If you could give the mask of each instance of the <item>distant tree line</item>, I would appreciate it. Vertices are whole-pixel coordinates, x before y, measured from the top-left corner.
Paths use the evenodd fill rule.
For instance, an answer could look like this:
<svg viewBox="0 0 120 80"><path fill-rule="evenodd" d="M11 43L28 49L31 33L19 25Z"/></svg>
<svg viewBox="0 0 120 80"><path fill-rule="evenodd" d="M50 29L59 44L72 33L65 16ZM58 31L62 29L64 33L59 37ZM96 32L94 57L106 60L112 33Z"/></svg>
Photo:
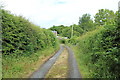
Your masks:
<svg viewBox="0 0 120 80"><path fill-rule="evenodd" d="M57 31L59 36L61 36L71 38L72 27L73 25L73 36L77 36L78 37L82 35L83 34L84 34L89 31L96 29L96 27L102 26L107 24L111 25L115 24L114 20L116 17L117 11L115 14L112 10L104 9L100 9L96 15L95 14L94 19L95 20L91 19L91 15L89 14L83 14L81 18L80 16L79 19L78 24L74 24L69 26L60 25L58 26L54 26L48 29L55 31L53 30Z"/></svg>

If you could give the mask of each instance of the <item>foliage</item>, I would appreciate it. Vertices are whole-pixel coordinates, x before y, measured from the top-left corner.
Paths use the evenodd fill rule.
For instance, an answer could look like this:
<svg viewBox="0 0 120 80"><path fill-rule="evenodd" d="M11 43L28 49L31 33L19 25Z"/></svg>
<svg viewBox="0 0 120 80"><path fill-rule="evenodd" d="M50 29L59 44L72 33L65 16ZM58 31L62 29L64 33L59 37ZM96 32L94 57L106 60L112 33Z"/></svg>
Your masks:
<svg viewBox="0 0 120 80"><path fill-rule="evenodd" d="M33 24L26 19L21 16L16 16L12 14L11 15L9 11L2 10L2 27L3 25L2 32L3 36L2 41L3 48L2 53L3 51L3 57L12 55L16 55L16 57L20 57L22 55L32 55L39 50L43 50L48 48L50 47L55 49L58 45L57 40L55 36L50 30L57 31L59 36L66 37L70 38L67 40L61 40L61 43L69 43L75 46L77 51L76 52L77 58L79 65L82 65L88 68L90 74L89 75L95 78L119 78L120 76L119 72L117 71L120 71L120 53L119 55L120 49L120 11L119 11L115 13L111 10L105 9L101 9L96 13L95 17L95 21L92 20L89 14L85 14L80 18L79 19L79 23L77 26L76 24L69 26L59 25L61 26L54 26L52 27L48 30L39 28L39 27ZM71 38L72 29L73 27L73 35Z"/></svg>
<svg viewBox="0 0 120 80"><path fill-rule="evenodd" d="M75 24L71 26L73 26L73 36L77 36L78 37L84 33L84 30L78 25Z"/></svg>
<svg viewBox="0 0 120 80"><path fill-rule="evenodd" d="M61 34L63 30L63 29L68 28L66 26L62 25L58 26L54 26L50 28L49 29L53 31L57 31L58 35L62 35Z"/></svg>
<svg viewBox="0 0 120 80"><path fill-rule="evenodd" d="M120 48L120 44L119 42L120 38L116 32L117 26L107 26L107 28L105 28L103 27L98 29L91 32L89 32L84 35L79 39L76 41L79 41L77 45L78 49L79 52L77 53L78 57L76 58L80 58L83 59L81 60L85 62L88 67L90 71L91 74L90 75L95 78L116 78L120 77L119 70L120 70L119 66L120 68L120 61L119 63L120 57L119 51L120 52L119 46ZM83 58L80 57L85 57Z"/></svg>
<svg viewBox="0 0 120 80"><path fill-rule="evenodd" d="M67 39L67 43L69 43L73 45L76 45L78 43L77 39L79 38L75 36L74 36L68 40Z"/></svg>
<svg viewBox="0 0 120 80"><path fill-rule="evenodd" d="M67 38L71 38L72 26L73 28L73 36L79 36L83 34L83 30L80 26L79 28L79 25L74 24L70 26L62 26L64 25L60 26L54 26L50 28L49 29L53 31L57 31L58 32L58 36L67 37Z"/></svg>
<svg viewBox="0 0 120 80"><path fill-rule="evenodd" d="M43 59L49 56L54 53L54 51L58 50L59 47L58 40L57 40L55 35L49 30L40 28L40 27L33 24L28 20L21 16L17 16L12 14L8 11L1 9L2 20L1 25L2 23L2 54L3 58L2 60L2 64L3 70L2 68L3 77L6 78L19 78L25 76L27 73L27 75L36 68L36 66L43 62L42 59ZM40 60L38 63L39 58ZM37 67L38 68L39 66Z"/></svg>
<svg viewBox="0 0 120 80"><path fill-rule="evenodd" d="M71 37L71 33L72 29L69 27L68 27L64 29L63 30L61 35L64 37L66 37L70 38Z"/></svg>
<svg viewBox="0 0 120 80"><path fill-rule="evenodd" d="M115 16L114 12L111 10L105 9L101 9L97 12L99 13L96 13L95 17L94 15L96 25L100 26L103 25L108 24L106 25L110 24L108 25L113 24L114 24Z"/></svg>
<svg viewBox="0 0 120 80"><path fill-rule="evenodd" d="M2 35L3 33L2 37L3 37L2 39L3 43L2 41L3 48L2 53L3 51L3 55L8 55L16 53L14 54L19 55L21 55L26 54L24 55L29 55L37 51L37 50L41 50L46 48L47 47L56 47L57 43L57 41L54 34L50 31L45 29L42 29L35 25L30 22L26 19L21 16L16 16L12 14L11 15L9 11L2 10Z"/></svg>
<svg viewBox="0 0 120 80"><path fill-rule="evenodd" d="M80 27L85 31L83 32L87 32L93 29L94 26L93 21L90 16L90 14L83 14L82 17L79 18L79 22L78 22Z"/></svg>
<svg viewBox="0 0 120 80"><path fill-rule="evenodd" d="M84 14L84 16L83 14L81 18L79 18L79 24L78 25L74 24L69 26L59 25L61 26L54 26L50 28L49 29L53 31L57 31L58 32L58 36L66 37L71 38L72 32L72 26L73 28L73 36L77 36L78 37L84 33L85 33L94 29L95 29L93 21L90 16L89 14Z"/></svg>
<svg viewBox="0 0 120 80"><path fill-rule="evenodd" d="M89 73L89 77L98 78L119 78L120 76L119 72L120 70L120 53L119 55L120 49L120 30L120 13L118 12L114 13L119 15L114 15L113 11L101 9L100 11L99 9L99 13L97 13L95 21L96 26L97 26L95 30L87 32L81 36L77 39L71 40L72 41L68 43L74 44L76 41L76 47L78 51L77 50L76 55L79 65L82 66L86 67L86 65L88 69L87 69ZM102 23L101 21L102 19Z"/></svg>

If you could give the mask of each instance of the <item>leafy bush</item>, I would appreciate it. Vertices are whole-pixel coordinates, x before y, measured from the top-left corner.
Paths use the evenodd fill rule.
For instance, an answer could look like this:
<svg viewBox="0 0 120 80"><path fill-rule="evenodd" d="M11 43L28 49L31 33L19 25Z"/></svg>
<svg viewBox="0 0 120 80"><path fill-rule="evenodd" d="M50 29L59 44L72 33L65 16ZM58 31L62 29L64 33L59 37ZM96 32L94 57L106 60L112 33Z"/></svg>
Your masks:
<svg viewBox="0 0 120 80"><path fill-rule="evenodd" d="M77 46L74 48L79 51L76 51L77 58L79 65L84 65L85 67L87 66L90 74L88 74L94 78L119 78L120 76L119 72L120 70L120 51L120 18L120 11L119 11L115 13L111 10L105 9L101 9L97 14L96 12L95 19L95 23L94 21L95 27L93 24L95 30L84 33L83 35L78 38L80 39L71 38L68 42ZM87 24L88 26L88 23L84 23Z"/></svg>
<svg viewBox="0 0 120 80"><path fill-rule="evenodd" d="M12 14L8 11L4 10L1 10L2 14L2 41L3 41L2 43L3 49L2 51L3 55L8 55L12 54L21 55L29 55L37 51L37 50L41 50L46 48L47 47L56 47L58 43L57 44L57 40L52 32L48 30L39 28L40 27L33 24L26 19L21 16L16 16Z"/></svg>
<svg viewBox="0 0 120 80"><path fill-rule="evenodd" d="M77 38L79 37L74 36L68 40L67 43L69 43L73 45L76 45L78 42Z"/></svg>
<svg viewBox="0 0 120 80"><path fill-rule="evenodd" d="M79 44L77 45L79 48L80 53L78 55L82 54L84 55L78 57L85 57L83 61L85 61L85 62L88 67L90 71L91 69L91 75L95 78L116 78L120 77L119 70L120 72L120 60L119 62L120 58L120 53L119 55L120 50L118 44L119 46L120 42L119 44L120 37L118 37L118 33L116 33L118 26L116 25L111 25L113 26L107 25L104 27L102 27L98 29L91 32L89 32L82 36L79 40Z"/></svg>
<svg viewBox="0 0 120 80"><path fill-rule="evenodd" d="M42 60L47 57L54 53L59 47L58 41L53 33L49 30L40 28L40 27L33 24L26 19L21 16L17 16L12 14L8 11L1 9L2 17L2 52L2 64L3 70L2 68L3 78L20 78L26 76L35 69L38 68L35 66L42 64L43 61ZM41 62L38 61L41 60Z"/></svg>

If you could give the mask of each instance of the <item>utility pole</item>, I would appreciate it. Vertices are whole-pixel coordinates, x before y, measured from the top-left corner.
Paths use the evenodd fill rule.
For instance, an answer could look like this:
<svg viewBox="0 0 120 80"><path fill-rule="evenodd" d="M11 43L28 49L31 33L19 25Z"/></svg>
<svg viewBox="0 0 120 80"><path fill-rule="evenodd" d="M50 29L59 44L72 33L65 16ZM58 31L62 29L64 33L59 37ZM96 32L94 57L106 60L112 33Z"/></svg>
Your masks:
<svg viewBox="0 0 120 80"><path fill-rule="evenodd" d="M72 24L71 36L72 39L73 36L73 26Z"/></svg>

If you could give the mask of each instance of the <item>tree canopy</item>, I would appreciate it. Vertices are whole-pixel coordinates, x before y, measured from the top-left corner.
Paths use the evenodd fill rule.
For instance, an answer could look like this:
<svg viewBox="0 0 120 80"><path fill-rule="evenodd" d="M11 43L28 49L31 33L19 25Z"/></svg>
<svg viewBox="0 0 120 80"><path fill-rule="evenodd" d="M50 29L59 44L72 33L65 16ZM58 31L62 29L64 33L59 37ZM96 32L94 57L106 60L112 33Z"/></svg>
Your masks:
<svg viewBox="0 0 120 80"><path fill-rule="evenodd" d="M116 17L114 12L111 10L105 9L101 9L97 12L99 13L96 13L95 17L94 15L96 25L100 25L99 26L107 24L116 24L114 23L115 17Z"/></svg>

